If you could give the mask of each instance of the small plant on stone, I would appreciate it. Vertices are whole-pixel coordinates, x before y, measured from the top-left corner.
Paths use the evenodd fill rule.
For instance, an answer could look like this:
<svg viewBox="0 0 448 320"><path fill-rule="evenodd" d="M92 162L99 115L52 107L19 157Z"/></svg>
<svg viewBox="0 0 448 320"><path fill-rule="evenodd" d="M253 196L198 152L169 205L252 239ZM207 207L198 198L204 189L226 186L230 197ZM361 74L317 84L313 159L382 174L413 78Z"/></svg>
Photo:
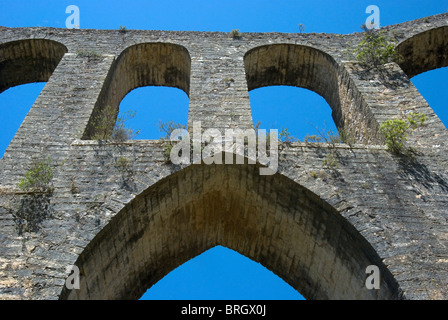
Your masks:
<svg viewBox="0 0 448 320"><path fill-rule="evenodd" d="M51 159L46 159L48 160L38 162L32 165L32 167L28 170L23 178L19 180L18 184L18 188L26 192L48 192L52 190L51 184L54 174L54 170L51 164Z"/></svg>
<svg viewBox="0 0 448 320"><path fill-rule="evenodd" d="M335 153L331 152L325 157L322 163L322 166L325 168L333 170L336 170L339 164L339 161Z"/></svg>
<svg viewBox="0 0 448 320"><path fill-rule="evenodd" d="M17 185L25 194L17 199L12 199L9 210L13 216L20 236L24 232L35 232L39 230L41 222L45 219L51 216L52 208L51 203L51 198L53 190L52 183L54 172L51 159L46 160L34 163L22 179L20 179Z"/></svg>
<svg viewBox="0 0 448 320"><path fill-rule="evenodd" d="M304 139L304 142L307 143L317 143L321 142L321 137L320 137L316 135L306 135Z"/></svg>
<svg viewBox="0 0 448 320"><path fill-rule="evenodd" d="M130 171L131 170L130 165L131 167L131 160L128 158L121 156L116 160L116 166L120 172L124 172L125 173Z"/></svg>
<svg viewBox="0 0 448 320"><path fill-rule="evenodd" d="M253 127L255 134L257 138L257 144L258 144L260 139L259 137L261 136L261 132L259 132L260 127L261 125L261 121L257 121ZM270 143L270 134L267 130L264 137L266 144L267 145L271 144Z"/></svg>
<svg viewBox="0 0 448 320"><path fill-rule="evenodd" d="M114 141L122 142L124 141L133 139L140 134L140 129L138 130L131 129L127 127L126 126L126 122L134 118L137 112L133 111L127 111L122 114L119 114L119 115L115 123L111 136L111 140Z"/></svg>
<svg viewBox="0 0 448 320"><path fill-rule="evenodd" d="M385 136L385 140L388 150L393 153L397 154L401 153L404 146L404 142L407 140L406 135L407 137L406 131L408 130L407 125L405 120L397 119L389 120L382 123L380 127L380 132Z"/></svg>
<svg viewBox="0 0 448 320"><path fill-rule="evenodd" d="M186 129L186 125L185 124L175 123L175 122L171 120L167 122L164 122L160 120L158 124L159 131L165 134L164 135L164 136L160 138L169 140L171 135L174 130L179 129Z"/></svg>
<svg viewBox="0 0 448 320"><path fill-rule="evenodd" d="M395 49L396 44L394 40L388 37L384 32L373 29L369 29L365 28L364 38L358 45L353 52L358 63L368 68L378 68L387 63L390 62L399 60L399 56Z"/></svg>
<svg viewBox="0 0 448 320"><path fill-rule="evenodd" d="M170 163L170 157L171 151L174 146L176 142L170 140L172 132L177 129L186 129L186 125L178 123L175 123L175 122L171 120L168 122L163 122L160 120L158 125L159 129L159 131L164 133L164 136L161 137L162 140L164 140L163 146L164 150L164 155L166 163Z"/></svg>
<svg viewBox="0 0 448 320"><path fill-rule="evenodd" d="M99 112L92 121L92 125L94 133L91 139L94 140L105 140L109 138L114 124L116 120L117 114L117 110L111 106L107 106L102 109Z"/></svg>
<svg viewBox="0 0 448 320"><path fill-rule="evenodd" d="M380 125L380 132L384 135L387 148L389 151L395 154L401 154L406 151L405 144L409 130L413 130L424 125L427 119L426 115L419 113L410 113L406 120L398 119L388 120L384 122Z"/></svg>
<svg viewBox="0 0 448 320"><path fill-rule="evenodd" d="M278 142L285 145L289 145L294 142L300 142L300 140L291 134L286 127L282 127L278 133ZM255 131L256 136L258 137L259 133L258 131L261 125L261 121L257 121L257 123L252 127ZM270 142L270 133L266 131L266 143L269 144Z"/></svg>
<svg viewBox="0 0 448 320"><path fill-rule="evenodd" d="M123 156L119 156L116 160L116 164L115 165L118 171L120 172L121 176L121 187L129 191L135 190L135 186L132 182L134 173L133 172L131 159L128 158Z"/></svg>
<svg viewBox="0 0 448 320"><path fill-rule="evenodd" d="M329 144L332 148L335 148L335 145L339 143L342 143L342 139L340 135L336 132L336 133L329 129L326 131L322 129L322 130L320 133L321 139L322 137L322 142Z"/></svg>
<svg viewBox="0 0 448 320"><path fill-rule="evenodd" d="M163 146L165 161L166 163L170 163L170 157L172 148L173 150L174 145L171 141L167 141L165 142L164 142Z"/></svg>
<svg viewBox="0 0 448 320"><path fill-rule="evenodd" d="M119 29L118 29L120 33L125 33L129 30L125 27L127 26L120 26Z"/></svg>
<svg viewBox="0 0 448 320"><path fill-rule="evenodd" d="M305 143L326 143L331 147L329 148L334 149L336 144L344 142L341 136L336 132L330 129L320 128L316 126L314 126L317 133L316 135L309 135L305 136L305 140L304 138Z"/></svg>
<svg viewBox="0 0 448 320"><path fill-rule="evenodd" d="M90 51L79 51L76 53L77 57L86 58L87 58L90 60L96 60L101 58L102 56L101 54L93 50L88 50Z"/></svg>
<svg viewBox="0 0 448 320"><path fill-rule="evenodd" d="M288 145L294 142L299 142L299 140L290 133L287 128L283 127L282 127L278 135L279 141L279 142L288 144Z"/></svg>
<svg viewBox="0 0 448 320"><path fill-rule="evenodd" d="M319 148L322 147L321 143L326 143L329 150L329 153L324 159L322 163L322 167L327 169L334 170L338 169L339 163L338 152L335 144L344 143L342 136L330 129L321 128L314 126L317 132L317 135L308 135L304 138L305 143L313 145Z"/></svg>
<svg viewBox="0 0 448 320"><path fill-rule="evenodd" d="M230 33L231 38L235 39L239 39L243 36L242 35L239 31L239 29L233 29Z"/></svg>
<svg viewBox="0 0 448 320"><path fill-rule="evenodd" d="M317 179L318 178L318 174L314 171L311 171L309 174L312 178Z"/></svg>
<svg viewBox="0 0 448 320"><path fill-rule="evenodd" d="M339 129L339 131L338 129L341 142L347 144L351 147L355 142L355 140L353 136L347 129L343 128Z"/></svg>
<svg viewBox="0 0 448 320"><path fill-rule="evenodd" d="M232 78L224 78L223 80L225 83L227 88L230 88L233 82L234 84L235 80Z"/></svg>
<svg viewBox="0 0 448 320"><path fill-rule="evenodd" d="M92 122L94 133L92 137L93 140L106 140L110 138L112 141L123 142L135 138L139 133L140 135L140 130L134 130L126 127L126 121L127 121L135 117L136 113L135 111L128 111L122 114L117 115L117 110L111 106L105 106L97 115Z"/></svg>
<svg viewBox="0 0 448 320"><path fill-rule="evenodd" d="M371 187L369 183L365 182L363 183L359 186L363 189L370 189Z"/></svg>

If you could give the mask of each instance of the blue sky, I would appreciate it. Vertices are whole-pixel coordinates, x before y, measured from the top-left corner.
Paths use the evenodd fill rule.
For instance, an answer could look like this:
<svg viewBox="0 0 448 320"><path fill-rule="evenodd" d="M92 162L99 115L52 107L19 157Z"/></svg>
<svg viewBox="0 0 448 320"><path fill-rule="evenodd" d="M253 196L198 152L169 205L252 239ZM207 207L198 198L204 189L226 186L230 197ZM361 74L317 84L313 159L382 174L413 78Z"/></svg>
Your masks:
<svg viewBox="0 0 448 320"><path fill-rule="evenodd" d="M367 6L373 4L380 8L380 21L382 26L398 23L448 11L448 2L439 0L373 1L268 1L264 0L248 1L218 1L214 0L198 1L88 1L82 0L58 1L8 1L0 0L0 25L10 27L43 26L64 28L66 17L65 8L69 5L77 5L80 10L80 28L117 29L121 26L131 29L158 30L229 31L236 28L243 32L299 32L298 24L304 24L305 32L348 33L358 32L368 16L365 12ZM142 298L147 299L301 299L300 294L272 273L254 262L224 247L216 247L191 260L173 271L150 289ZM265 129L286 127L294 135L299 138L315 133L313 125L335 130L330 108L321 96L305 89L288 87L269 87L250 91L250 99L254 121L260 120ZM136 110L138 115L128 124L143 131L138 139L155 139L161 136L156 125L159 120L186 123L188 114L188 96L179 89L145 87L133 91L124 98L119 111ZM26 114L45 85L40 83L14 87L0 94L0 156L2 156ZM448 122L448 93L446 82L448 75L447 67L418 75L411 80L446 126Z"/></svg>

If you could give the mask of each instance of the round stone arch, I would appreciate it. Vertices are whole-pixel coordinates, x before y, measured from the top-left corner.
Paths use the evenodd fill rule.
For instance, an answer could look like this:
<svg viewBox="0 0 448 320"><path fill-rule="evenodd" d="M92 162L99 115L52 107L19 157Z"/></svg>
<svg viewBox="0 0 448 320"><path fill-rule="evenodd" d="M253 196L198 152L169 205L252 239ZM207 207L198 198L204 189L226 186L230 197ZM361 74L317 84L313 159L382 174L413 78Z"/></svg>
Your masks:
<svg viewBox="0 0 448 320"><path fill-rule="evenodd" d="M189 96L190 86L190 80L191 58L187 49L183 46L177 44L162 42L151 42L147 43L141 43L133 45L123 50L113 64L106 79L83 136L83 139L90 139L94 134L94 128L92 122L103 108L110 105L115 111L118 116L118 108L120 103L129 92L137 88L147 86L162 86L178 88L183 91ZM112 130L114 123L110 123L109 127Z"/></svg>
<svg viewBox="0 0 448 320"><path fill-rule="evenodd" d="M369 143L371 129L375 127L368 110L364 107L356 96L356 87L344 67L339 64L330 54L310 46L286 43L259 46L251 49L244 55L244 61L248 91L262 87L282 85L300 87L313 91L324 98L332 110L332 117L336 126L339 130L343 129L350 134L352 142L364 144Z"/></svg>
<svg viewBox="0 0 448 320"><path fill-rule="evenodd" d="M443 27L434 28L417 34L404 40L397 45L396 49L400 56L399 65L409 78L411 78L421 73L435 69L448 66L448 26L441 26Z"/></svg>
<svg viewBox="0 0 448 320"><path fill-rule="evenodd" d="M111 220L94 238L79 256L75 264L80 270L80 290L70 290L64 287L59 299L138 299L150 287L175 268L216 245L221 245L234 250L263 265L299 291L306 299L393 299L401 297L398 285L373 248L359 232L330 205L312 192L281 174L259 176L259 165L191 165L159 181L137 196L117 214ZM370 290L365 287L366 269L370 265L377 265L381 274L380 290Z"/></svg>
<svg viewBox="0 0 448 320"><path fill-rule="evenodd" d="M11 87L24 84L36 82L47 82L62 58L68 51L66 46L56 41L45 39L23 39L0 44L0 93Z"/></svg>

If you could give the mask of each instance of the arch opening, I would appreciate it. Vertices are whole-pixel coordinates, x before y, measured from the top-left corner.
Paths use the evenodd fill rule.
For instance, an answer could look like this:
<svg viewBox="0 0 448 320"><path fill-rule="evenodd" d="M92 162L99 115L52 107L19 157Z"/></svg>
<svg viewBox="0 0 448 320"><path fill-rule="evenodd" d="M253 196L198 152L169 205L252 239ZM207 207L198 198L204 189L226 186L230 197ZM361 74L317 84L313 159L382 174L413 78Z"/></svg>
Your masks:
<svg viewBox="0 0 448 320"><path fill-rule="evenodd" d="M337 135L338 131L331 114L331 109L328 104L321 96L310 90L302 88L290 86L269 86L255 89L249 92L251 104L254 127L259 121L264 129L280 129L283 127L287 129L289 134L303 142L307 136L319 134L319 131L331 132Z"/></svg>
<svg viewBox="0 0 448 320"><path fill-rule="evenodd" d="M446 89L446 82L448 78L448 67L444 67L424 72L413 77L411 81L428 103L431 108L447 129L448 126L448 107L447 103L448 99L448 92Z"/></svg>
<svg viewBox="0 0 448 320"><path fill-rule="evenodd" d="M246 53L244 60L247 84L249 91L268 86L292 86L307 89L321 96L331 108L331 116L338 131L344 130L344 136L350 136L351 142L367 144L374 140L376 130L369 130L375 125L369 122L370 116L365 116L366 108L356 107L360 102L356 100L353 86L347 73L330 55L312 47L292 44L276 44L257 47L250 50ZM310 108L305 112L312 113L314 109Z"/></svg>
<svg viewBox="0 0 448 320"><path fill-rule="evenodd" d="M234 250L269 269L309 299L380 299L401 298L398 285L373 248L352 225L347 222L334 208L310 191L278 173L272 176L260 176L256 165L197 165L188 167L158 182L140 194L121 210L95 237L84 250L76 261L81 273L80 289L71 291L64 287L60 299L139 299L148 287L156 283L175 268L211 248L220 245ZM370 265L377 265L382 273L380 290L369 290L365 288L366 267Z"/></svg>
<svg viewBox="0 0 448 320"><path fill-rule="evenodd" d="M249 91L258 88L268 86L295 86L311 90L322 96L327 102L333 110L333 115L336 124L342 126L341 119L338 115L340 104L338 93L338 66L332 57L314 48L298 45L282 44L264 46L255 48L246 53L244 60L247 83Z"/></svg>
<svg viewBox="0 0 448 320"><path fill-rule="evenodd" d="M154 285L139 299L142 300L223 300L304 300L303 296L280 278L259 264L240 254L228 248L220 246L210 249L175 269Z"/></svg>
<svg viewBox="0 0 448 320"><path fill-rule="evenodd" d="M13 86L29 83L38 82L47 82L62 58L68 51L64 45L56 41L45 39L29 39L25 40L21 40L4 43L0 45L0 93Z"/></svg>
<svg viewBox="0 0 448 320"><path fill-rule="evenodd" d="M2 138L0 146L0 158L2 158L8 146L14 137L24 119L42 90L46 83L44 82L39 82L35 83L30 83L16 86L6 90L0 94L0 119L2 119L2 126L0 126L0 135Z"/></svg>
<svg viewBox="0 0 448 320"><path fill-rule="evenodd" d="M398 45L396 49L401 57L399 64L402 69L406 74L410 78L422 73L439 68L446 67L448 66L448 26L442 26L444 27L435 28L415 35L405 40Z"/></svg>
<svg viewBox="0 0 448 320"><path fill-rule="evenodd" d="M5 144L0 146L0 156L1 158L37 98L64 55L69 50L62 44L53 40L43 39L27 39L8 42L0 44L0 111L3 124L0 130L0 135L5 138Z"/></svg>
<svg viewBox="0 0 448 320"><path fill-rule="evenodd" d="M119 106L119 115L133 112L136 116L128 121L129 126L141 132L135 139L159 139L163 134L159 129L159 122L166 123L170 121L181 124L187 124L188 120L188 110L189 100L185 92L177 88L172 87L154 86L147 86L137 88L128 93L121 102Z"/></svg>
<svg viewBox="0 0 448 320"><path fill-rule="evenodd" d="M93 111L84 133L83 138L88 140L96 136L97 129L95 124L102 115L102 111L106 108L111 108L113 115L104 119L100 119L100 121L105 121L105 125L108 129L107 137L111 134L120 110L119 109L120 104L127 94L135 89L148 86L155 87L168 87L177 88L184 91L188 98L190 87L190 79L191 59L187 49L180 45L168 43L142 43L130 47L124 50L115 61L103 86L102 91Z"/></svg>
<svg viewBox="0 0 448 320"><path fill-rule="evenodd" d="M401 42L396 48L401 58L398 64L421 94L427 101L432 110L440 119L446 129L448 121L448 110L446 104L446 87L445 83L447 78L448 70L448 25L442 27L434 28L417 34Z"/></svg>

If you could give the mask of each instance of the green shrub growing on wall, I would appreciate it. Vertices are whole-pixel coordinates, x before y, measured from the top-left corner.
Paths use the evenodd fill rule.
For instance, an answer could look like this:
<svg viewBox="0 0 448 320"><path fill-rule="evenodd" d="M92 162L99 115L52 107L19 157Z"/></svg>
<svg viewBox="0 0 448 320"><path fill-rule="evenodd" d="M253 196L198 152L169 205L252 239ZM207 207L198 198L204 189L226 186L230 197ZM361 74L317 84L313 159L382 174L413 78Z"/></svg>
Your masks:
<svg viewBox="0 0 448 320"><path fill-rule="evenodd" d="M243 36L242 35L239 31L239 29L233 29L230 33L230 37L234 39L239 39Z"/></svg>
<svg viewBox="0 0 448 320"><path fill-rule="evenodd" d="M136 113L135 111L128 111L124 113L117 116L117 110L111 106L106 106L96 115L92 122L92 125L94 130L94 134L91 138L94 140L104 140L111 139L112 141L116 141L121 142L135 138L139 133L140 135L140 130L134 130L126 127L126 122L131 119L135 117Z"/></svg>
<svg viewBox="0 0 448 320"><path fill-rule="evenodd" d="M116 141L122 142L128 140L134 139L136 136L140 134L140 129L136 130L126 127L126 121L130 120L135 117L136 113L135 111L128 111L118 116L111 135L111 140Z"/></svg>
<svg viewBox="0 0 448 320"><path fill-rule="evenodd" d="M355 57L358 63L365 66L370 67L375 67L377 68L386 63L399 60L399 56L395 49L396 44L395 41L387 37L384 32L372 30L369 30L364 33L364 38L358 45L354 50Z"/></svg>
<svg viewBox="0 0 448 320"><path fill-rule="evenodd" d="M279 133L278 132L278 137L279 141L285 143L289 144L293 142L299 142L299 139L298 139L291 134L285 127L282 127Z"/></svg>
<svg viewBox="0 0 448 320"><path fill-rule="evenodd" d="M17 187L26 194L19 196L19 199L12 199L9 210L13 216L20 236L25 232L35 232L39 230L41 221L51 216L52 209L51 202L51 198L53 190L52 183L54 172L51 159L34 163L31 167L19 181Z"/></svg>
<svg viewBox="0 0 448 320"><path fill-rule="evenodd" d="M328 169L335 170L336 170L339 164L339 161L336 154L333 152L331 152L323 159L322 164L323 167Z"/></svg>
<svg viewBox="0 0 448 320"><path fill-rule="evenodd" d="M94 135L90 138L93 140L105 140L109 138L112 129L111 124L115 123L117 115L115 109L111 106L106 106L96 115L92 121L92 126L94 131Z"/></svg>
<svg viewBox="0 0 448 320"><path fill-rule="evenodd" d="M90 60L97 60L101 59L102 55L99 53L93 50L88 50L90 51L79 51L75 54L77 54L77 57L86 58L87 58Z"/></svg>
<svg viewBox="0 0 448 320"><path fill-rule="evenodd" d="M47 158L47 160L36 163L28 170L23 178L19 180L18 184L18 188L26 192L36 191L45 192L49 191L51 188L51 182L53 178L54 171L51 165L51 160Z"/></svg>
<svg viewBox="0 0 448 320"><path fill-rule="evenodd" d="M413 130L424 125L425 121L427 120L427 116L423 114L419 113L410 113L406 120L396 119L384 121L380 126L380 131L384 136L386 145L389 151L395 154L401 154L405 149L405 144L409 130Z"/></svg>
<svg viewBox="0 0 448 320"><path fill-rule="evenodd" d="M177 143L173 141L170 141L171 133L176 129L186 129L186 125L185 124L175 123L174 121L170 120L169 122L165 122L159 121L159 131L165 133L165 136L162 137L162 140L166 140L165 141L163 145L165 159L168 164L170 161L170 157L171 151L174 146Z"/></svg>
<svg viewBox="0 0 448 320"><path fill-rule="evenodd" d="M116 166L120 172L129 172L131 169L131 160L128 158L121 156L116 160Z"/></svg>
<svg viewBox="0 0 448 320"><path fill-rule="evenodd" d="M326 143L331 147L329 148L334 149L336 144L344 142L341 136L337 132L333 132L333 130L329 129L315 127L316 131L317 131L317 135L307 135L304 140L307 143Z"/></svg>

